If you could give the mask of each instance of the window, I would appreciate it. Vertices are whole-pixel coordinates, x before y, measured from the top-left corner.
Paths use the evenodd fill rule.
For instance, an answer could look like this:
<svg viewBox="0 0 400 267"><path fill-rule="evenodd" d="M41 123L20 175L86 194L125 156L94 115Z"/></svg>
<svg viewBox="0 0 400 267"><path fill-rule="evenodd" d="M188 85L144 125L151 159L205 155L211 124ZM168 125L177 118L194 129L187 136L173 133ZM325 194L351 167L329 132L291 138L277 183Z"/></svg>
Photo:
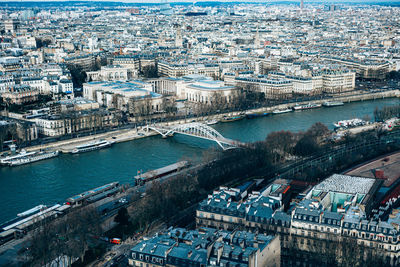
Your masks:
<svg viewBox="0 0 400 267"><path fill-rule="evenodd" d="M136 253L132 253L132 259L136 259Z"/></svg>

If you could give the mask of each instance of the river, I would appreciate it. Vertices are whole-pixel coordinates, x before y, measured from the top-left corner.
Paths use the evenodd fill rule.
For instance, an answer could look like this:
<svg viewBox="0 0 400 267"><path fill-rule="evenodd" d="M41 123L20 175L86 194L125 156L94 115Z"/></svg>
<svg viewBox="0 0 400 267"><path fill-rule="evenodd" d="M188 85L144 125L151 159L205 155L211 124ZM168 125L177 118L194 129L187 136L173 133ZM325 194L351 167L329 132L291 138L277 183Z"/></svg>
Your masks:
<svg viewBox="0 0 400 267"><path fill-rule="evenodd" d="M52 159L16 167L0 167L0 223L15 217L17 213L27 210L39 204L51 204L64 202L68 197L110 182L117 181L121 183L130 183L139 169L144 171L158 168L185 159L200 160L206 149L216 145L211 142L190 137L179 136L163 139L159 136L156 136L113 145L111 148L77 155L66 154ZM332 123L342 119L361 118L367 116L373 119L374 108L389 105L400 104L400 99L392 98L370 101L349 103L339 107L325 108L294 112L253 119L249 119L228 123L222 123L212 126L225 137L245 142L263 140L270 132L282 130L299 131L305 130L316 122L322 122L332 129Z"/></svg>

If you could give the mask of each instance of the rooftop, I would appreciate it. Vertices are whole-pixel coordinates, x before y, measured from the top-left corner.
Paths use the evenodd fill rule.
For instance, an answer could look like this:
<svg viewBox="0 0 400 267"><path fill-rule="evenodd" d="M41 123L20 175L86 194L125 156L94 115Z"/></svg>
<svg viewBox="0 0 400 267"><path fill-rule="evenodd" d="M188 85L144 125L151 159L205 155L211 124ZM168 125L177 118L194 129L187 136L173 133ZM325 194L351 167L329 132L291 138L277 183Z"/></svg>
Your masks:
<svg viewBox="0 0 400 267"><path fill-rule="evenodd" d="M371 189L375 182L375 179L369 178L360 177L344 175L337 174L333 174L333 175L314 187L314 189L318 190L327 191L332 191L345 193L356 194L367 194Z"/></svg>

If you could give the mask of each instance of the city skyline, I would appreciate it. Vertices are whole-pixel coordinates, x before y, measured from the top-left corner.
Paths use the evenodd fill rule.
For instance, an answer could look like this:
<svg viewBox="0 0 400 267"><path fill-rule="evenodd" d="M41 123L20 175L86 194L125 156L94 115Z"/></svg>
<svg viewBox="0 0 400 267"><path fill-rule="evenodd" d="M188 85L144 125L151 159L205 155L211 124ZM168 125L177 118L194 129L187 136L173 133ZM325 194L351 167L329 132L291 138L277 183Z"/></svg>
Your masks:
<svg viewBox="0 0 400 267"><path fill-rule="evenodd" d="M84 1L78 0L40 0L42 1L34 0L21 0L17 1L13 0L2 0L1 2L12 2L16 3L21 2L105 2L138 3L167 3L165 2L174 3L187 3L210 2L218 2L225 3L223 2L242 3L280 3L278 2L287 3L300 3L300 1L282 0L275 0L271 1L257 0L248 1L234 0L199 0L195 1L189 0L167 0L169 1L161 0L82 0ZM333 1L315 0L308 0L303 2L306 4L311 3L327 4L342 3L340 4L351 3L400 3L400 1L384 0L339 0Z"/></svg>

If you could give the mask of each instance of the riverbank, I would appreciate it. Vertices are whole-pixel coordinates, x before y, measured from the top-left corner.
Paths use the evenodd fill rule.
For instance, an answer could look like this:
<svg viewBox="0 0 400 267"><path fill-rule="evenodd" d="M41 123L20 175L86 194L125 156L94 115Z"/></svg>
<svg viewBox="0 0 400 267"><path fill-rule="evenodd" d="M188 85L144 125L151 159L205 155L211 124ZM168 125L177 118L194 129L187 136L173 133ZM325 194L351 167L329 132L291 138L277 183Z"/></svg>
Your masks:
<svg viewBox="0 0 400 267"><path fill-rule="evenodd" d="M61 141L54 142L43 145L32 146L24 149L30 151L34 151L44 149L58 150L64 153L69 153L77 146L86 143L101 139L115 142L116 143L124 142L156 135L156 132L147 132L137 128L133 129L129 129L117 130L110 132L82 137L75 138Z"/></svg>
<svg viewBox="0 0 400 267"><path fill-rule="evenodd" d="M49 143L44 145L38 145L25 148L28 151L34 151L44 149L58 150L64 153L70 153L76 146L96 140L102 139L119 143L143 138L159 134L153 131L147 131L145 126L142 128L115 130L110 132L71 139ZM171 126L193 122L204 122L208 120L214 120L221 121L225 116L229 117L238 116L244 112L253 113L271 113L277 109L283 109L292 108L295 104L303 105L311 102L298 102L294 103L281 104L274 106L255 109L223 113L213 115L205 116L183 120L179 120L168 122L158 123L154 126ZM338 101L347 103L388 98L400 97L400 90L392 90L390 91L378 92L374 93L360 94L341 96L327 99L323 99L312 101L312 103L321 104L327 101Z"/></svg>
<svg viewBox="0 0 400 267"><path fill-rule="evenodd" d="M299 105L303 105L311 103L316 104L322 104L327 101L335 101L347 103L372 100L390 98L396 98L400 97L400 90L391 90L380 92L370 93L350 94L346 94L339 96L311 101L307 101L291 103L287 103L274 106L270 107L259 108L257 109L249 110L249 112L259 113L266 112L271 112L277 109L284 109L291 108L297 104Z"/></svg>

